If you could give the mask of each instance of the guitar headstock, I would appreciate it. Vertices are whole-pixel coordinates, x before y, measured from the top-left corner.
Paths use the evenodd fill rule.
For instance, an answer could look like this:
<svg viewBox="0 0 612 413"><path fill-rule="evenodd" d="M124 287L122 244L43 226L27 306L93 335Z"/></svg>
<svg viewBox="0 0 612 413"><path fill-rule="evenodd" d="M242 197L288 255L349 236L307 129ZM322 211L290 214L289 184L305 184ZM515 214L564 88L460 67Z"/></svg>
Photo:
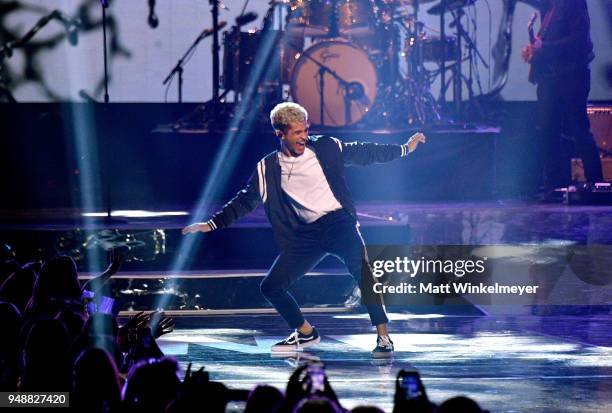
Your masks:
<svg viewBox="0 0 612 413"><path fill-rule="evenodd" d="M538 13L536 10L531 16L528 22L528 23L527 27L529 31L532 31L536 20L538 17Z"/></svg>

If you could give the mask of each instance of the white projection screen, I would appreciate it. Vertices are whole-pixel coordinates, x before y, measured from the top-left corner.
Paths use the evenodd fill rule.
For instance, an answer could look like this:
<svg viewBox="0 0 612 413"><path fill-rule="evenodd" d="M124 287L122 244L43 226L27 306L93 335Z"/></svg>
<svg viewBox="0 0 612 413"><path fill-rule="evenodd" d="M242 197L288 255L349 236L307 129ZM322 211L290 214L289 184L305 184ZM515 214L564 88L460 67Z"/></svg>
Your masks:
<svg viewBox="0 0 612 413"><path fill-rule="evenodd" d="M11 58L5 58L2 64L3 74L10 79L10 90L18 102L82 101L83 92L99 101L103 95L101 85L103 70L101 7L99 0L31 0L9 1L3 0L0 4L0 40L3 44L24 35L46 13L56 9L71 17L84 16L86 25L79 33L77 46L72 46L64 35L64 27L54 20L37 33L27 51L16 49ZM109 21L109 47L110 94L112 102L177 102L177 84L173 84L167 93L162 81L201 31L211 26L212 19L208 0L157 0L155 9L160 25L154 29L148 25L149 0L113 0L108 11ZM588 0L591 19L591 32L597 57L592 64L592 88L590 97L592 101L612 101L612 0ZM534 9L530 4L517 0L512 31L512 52L508 73L508 81L501 93L501 99L513 101L535 101L535 88L527 82L527 68L519 56L520 49L527 41L526 24ZM203 102L211 97L212 41L210 37L201 42L196 52L185 67L183 97L184 102ZM477 0L473 7L466 9L477 26L477 30L470 24L478 48L485 60L490 63L490 51L497 38L505 0ZM231 26L244 5L244 1L226 0L219 19L228 22L225 31ZM244 27L243 30L259 28L269 4L268 0L250 0L245 10L258 13L258 19ZM439 29L439 18L426 12L435 2L422 5L419 18L433 37ZM480 64L478 72L484 93L491 87L490 72ZM433 95L438 97L439 81L432 86Z"/></svg>

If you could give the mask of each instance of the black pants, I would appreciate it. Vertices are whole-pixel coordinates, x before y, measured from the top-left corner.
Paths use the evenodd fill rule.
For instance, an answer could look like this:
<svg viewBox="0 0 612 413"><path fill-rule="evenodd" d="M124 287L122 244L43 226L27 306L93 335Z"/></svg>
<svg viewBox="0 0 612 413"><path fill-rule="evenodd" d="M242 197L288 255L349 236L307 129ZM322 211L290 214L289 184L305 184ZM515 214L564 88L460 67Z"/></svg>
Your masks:
<svg viewBox="0 0 612 413"><path fill-rule="evenodd" d="M588 97L590 90L590 70L587 69L538 80L537 96L538 94L539 127L543 137L542 146L544 153L543 161L544 185L547 189L566 186L571 182L571 170L568 152L563 150L562 133L575 141L575 146L578 156L582 159L587 181L594 182L603 180L601 164L599 157L599 152L590 129L590 124L586 110Z"/></svg>
<svg viewBox="0 0 612 413"><path fill-rule="evenodd" d="M366 256L365 245L354 220L345 210L338 210L324 216L313 223L304 226L304 229L297 234L294 242L282 251L273 264L269 272L260 285L261 291L267 300L271 303L292 329L300 327L305 320L295 300L288 291L289 287L313 268L328 254L332 254L341 260L359 284L362 274L362 262ZM382 302L375 304L366 304L372 324L376 325L388 322ZM363 270L370 272L368 264Z"/></svg>

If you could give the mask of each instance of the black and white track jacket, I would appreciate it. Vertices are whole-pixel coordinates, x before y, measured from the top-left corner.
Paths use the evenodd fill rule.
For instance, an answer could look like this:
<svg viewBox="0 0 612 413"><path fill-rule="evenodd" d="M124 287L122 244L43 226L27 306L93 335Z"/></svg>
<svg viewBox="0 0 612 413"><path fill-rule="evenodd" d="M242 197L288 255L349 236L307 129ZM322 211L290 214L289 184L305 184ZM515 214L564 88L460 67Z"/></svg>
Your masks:
<svg viewBox="0 0 612 413"><path fill-rule="evenodd" d="M262 202L267 216L271 224L276 241L282 249L305 224L296 215L281 187L281 170L278 158L278 151L274 151L259 161L246 186L207 222L213 230L228 227L236 220L254 210ZM346 182L344 165L367 165L387 162L408 155L408 145L355 142L345 143L336 138L323 136L309 136L306 146L314 151L333 194L344 209L356 219L356 209Z"/></svg>

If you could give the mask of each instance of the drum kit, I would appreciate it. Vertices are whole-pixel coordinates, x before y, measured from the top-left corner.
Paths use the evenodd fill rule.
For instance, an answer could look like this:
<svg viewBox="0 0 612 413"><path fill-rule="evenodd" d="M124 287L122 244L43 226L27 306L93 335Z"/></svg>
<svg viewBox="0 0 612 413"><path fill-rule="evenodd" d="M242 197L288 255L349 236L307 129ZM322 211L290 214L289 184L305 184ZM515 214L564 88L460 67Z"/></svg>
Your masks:
<svg viewBox="0 0 612 413"><path fill-rule="evenodd" d="M225 33L223 41L223 57L221 85L227 91L234 91L239 101L261 52L263 34L268 16L279 16L273 30L276 41L271 58L266 63L267 73L257 80L259 86L267 89L276 101L290 99L302 105L309 111L311 124L321 127L401 127L442 122L440 107L432 95L431 89L435 76L443 70L426 68L426 63L456 62L460 67L461 53L455 37L447 36L442 39L428 35L418 17L419 5L433 0L272 0L262 29L242 32L238 26Z"/></svg>

